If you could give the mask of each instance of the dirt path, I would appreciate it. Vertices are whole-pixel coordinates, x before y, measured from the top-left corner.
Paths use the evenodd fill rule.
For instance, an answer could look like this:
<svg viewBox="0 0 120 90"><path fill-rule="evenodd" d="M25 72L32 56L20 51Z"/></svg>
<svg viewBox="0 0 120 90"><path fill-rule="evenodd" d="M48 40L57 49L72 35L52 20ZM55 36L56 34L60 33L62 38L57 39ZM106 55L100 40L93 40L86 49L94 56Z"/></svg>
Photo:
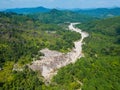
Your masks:
<svg viewBox="0 0 120 90"><path fill-rule="evenodd" d="M69 30L74 31L75 31L81 34L81 39L75 42L74 41L75 47L70 51L72 52L69 52L66 54L59 52L47 49L47 48L40 51L41 52L45 55L42 58L41 56L41 60L39 60L33 61L31 65L29 65L30 68L35 71L36 70L40 70L43 77L44 77L45 81L48 81L49 82L52 77L56 74L57 74L57 70L62 67L68 65L68 64L76 62L77 59L83 56L82 49L83 39L87 37L88 37L88 33L84 32L81 30L77 28L75 28L75 25L79 23L72 23L68 26Z"/></svg>

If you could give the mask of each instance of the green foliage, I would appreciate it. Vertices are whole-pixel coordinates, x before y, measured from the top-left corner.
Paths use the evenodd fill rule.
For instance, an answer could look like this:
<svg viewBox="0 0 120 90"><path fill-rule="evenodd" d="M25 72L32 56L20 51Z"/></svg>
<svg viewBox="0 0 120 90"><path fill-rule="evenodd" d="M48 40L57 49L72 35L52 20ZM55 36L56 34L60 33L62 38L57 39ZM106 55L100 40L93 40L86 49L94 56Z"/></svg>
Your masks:
<svg viewBox="0 0 120 90"><path fill-rule="evenodd" d="M36 72L31 71L31 70L26 67L24 71L19 72L13 71L12 73L14 76L13 80L10 81L5 83L3 86L3 90L42 90L42 84L43 84L42 80L39 79Z"/></svg>
<svg viewBox="0 0 120 90"><path fill-rule="evenodd" d="M23 15L19 15L7 13L8 14L2 13L0 13L0 48L0 67L2 67L2 70L0 70L0 89L9 90L17 90L15 89L21 90L19 89L26 90L74 90L82 88L82 90L119 90L120 86L120 55L120 17L111 18L98 21L94 21L87 23L82 24L77 26L88 32L90 34L89 38L85 39L86 44L83 47L83 51L85 55L85 57L78 60L75 64L71 64L67 66L62 68L59 70L57 75L53 77L51 84L47 86L42 82L42 77L36 72L31 71L31 70L26 67L23 68L24 70L20 72L12 71L15 62L19 63L23 65L31 61L33 57L38 59L38 55L43 55L40 53L38 53L39 50L46 47L63 52L66 52L70 50L74 45L73 46L73 41L78 40L81 36L77 33L65 30L60 26L59 26L52 24L43 24L36 20L34 20ZM53 12L56 14L56 11Z"/></svg>
<svg viewBox="0 0 120 90"><path fill-rule="evenodd" d="M5 13L1 12L0 15L0 90L45 90L43 89L47 87L42 83L43 80L39 78L38 74L35 72L34 72L27 68L23 68L24 70L19 72L13 71L13 66L17 63L20 67L21 68L25 65L29 63L34 59L32 58L39 59L39 55L40 56L44 54L39 53L39 50L46 48L57 50L63 52L67 52L74 47L73 42L79 39L80 39L80 35L78 33L67 30L66 30L60 26L53 24L47 24L41 23L38 21L28 17L24 15L19 15L12 13Z"/></svg>
<svg viewBox="0 0 120 90"><path fill-rule="evenodd" d="M120 86L119 87L120 83L120 60L120 46L118 42L116 42L117 37L120 35L119 33L120 29L119 30L120 24L120 17L116 17L114 18L113 18L97 21L85 24L77 25L84 30L85 30L90 33L90 34L89 38L85 39L86 43L83 48L83 51L85 55L85 57L78 60L75 64L71 64L67 66L62 68L59 70L57 75L53 78L52 82L57 84L51 85L51 87L55 88L55 87L60 89L61 90L69 90L70 86L72 83L76 83L75 88L73 84L72 89L73 90L82 88L82 90L119 90ZM78 82L78 81L83 83L83 86L79 83ZM60 88L58 87L63 86ZM76 87L77 84L77 89ZM52 89L55 90L57 89Z"/></svg>
<svg viewBox="0 0 120 90"><path fill-rule="evenodd" d="M59 50L57 51L67 52L69 47L71 49L73 46L73 41L77 40L81 37L80 36L78 33L65 30L60 26L59 26L52 24L44 24L32 19L27 17L28 16L23 15L19 15L10 13L0 13L0 34L0 55L1 53L0 60L0 68L4 63L6 61L11 61L18 62L18 61L24 64L30 62L32 59L37 53L40 49L48 47L50 49ZM70 39L67 39L68 38Z"/></svg>
<svg viewBox="0 0 120 90"><path fill-rule="evenodd" d="M119 76L120 72L119 74L120 61L119 63L120 58L118 57L110 57L112 56L108 57L97 58L91 58L89 57L83 58L77 61L75 64L69 65L68 66L63 68L59 70L58 74L54 77L53 81L57 83L58 84L53 86L56 87L64 86L59 90L65 89L66 90L69 90L65 88L69 88L69 85L73 83L74 81L77 84L79 84L77 88L76 87L72 87L73 89L71 90L78 89L79 89L81 85L74 79L74 77L76 78L83 83L82 89L85 90L109 90L107 89L112 90L119 90Z"/></svg>
<svg viewBox="0 0 120 90"><path fill-rule="evenodd" d="M81 10L75 11L81 14L89 15L92 16L100 18L108 18L116 16L120 16L120 8L118 7L119 8L115 7L117 8L103 8L91 9L85 10Z"/></svg>
<svg viewBox="0 0 120 90"><path fill-rule="evenodd" d="M83 22L90 21L95 19L97 19L92 17L92 15L90 18L90 16L77 13L69 11L65 10L67 11L61 11L54 9L49 12L45 13L38 13L29 15L29 16L35 18L33 19L37 19L41 21L39 22L50 23L58 23L56 24L67 22Z"/></svg>

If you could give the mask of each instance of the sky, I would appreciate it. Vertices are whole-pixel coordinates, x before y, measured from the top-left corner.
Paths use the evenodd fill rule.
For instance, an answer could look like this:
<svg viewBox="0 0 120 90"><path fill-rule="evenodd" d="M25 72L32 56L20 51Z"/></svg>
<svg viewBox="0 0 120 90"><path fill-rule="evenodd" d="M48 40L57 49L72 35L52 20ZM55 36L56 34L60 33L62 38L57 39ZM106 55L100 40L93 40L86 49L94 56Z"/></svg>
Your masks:
<svg viewBox="0 0 120 90"><path fill-rule="evenodd" d="M73 8L82 8L80 9L89 8L98 8L109 7L107 8L114 7L120 7L120 0L0 0L0 9L16 8L32 7L36 7L41 6L49 8L62 8L66 9Z"/></svg>

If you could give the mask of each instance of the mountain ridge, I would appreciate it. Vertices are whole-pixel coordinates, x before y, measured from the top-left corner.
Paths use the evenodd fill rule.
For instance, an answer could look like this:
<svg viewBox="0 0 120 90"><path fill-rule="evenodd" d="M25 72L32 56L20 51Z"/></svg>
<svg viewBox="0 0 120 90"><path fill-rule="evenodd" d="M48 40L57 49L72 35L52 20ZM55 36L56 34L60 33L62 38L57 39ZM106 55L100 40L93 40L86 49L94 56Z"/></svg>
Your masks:
<svg viewBox="0 0 120 90"><path fill-rule="evenodd" d="M114 8L103 8L89 9L84 10L80 9L74 10L71 11L77 12L81 14L84 14L92 16L97 17L103 18L116 16L120 16L120 8L118 7Z"/></svg>
<svg viewBox="0 0 120 90"><path fill-rule="evenodd" d="M35 7L31 8L33 7L29 8L16 8L10 9L6 9L5 12L12 12L20 14L28 14L32 13L45 12L49 12L50 10L51 9L47 8L41 6L39 7Z"/></svg>
<svg viewBox="0 0 120 90"><path fill-rule="evenodd" d="M56 8L52 8L52 9L40 6L41 7L35 7L31 8L33 7L29 8L16 8L3 10L2 12L11 12L19 14L39 14L37 13L41 14L39 13L43 14L41 13L47 14L45 13L49 14L54 11L54 12L58 12L60 15L60 10L62 15L62 12L70 12L75 13L81 15L79 14L83 15L97 18L107 18L116 16L120 16L120 7L110 8L97 8L83 9L76 8L72 9L61 9L57 8L56 10ZM74 19L76 17L75 15Z"/></svg>

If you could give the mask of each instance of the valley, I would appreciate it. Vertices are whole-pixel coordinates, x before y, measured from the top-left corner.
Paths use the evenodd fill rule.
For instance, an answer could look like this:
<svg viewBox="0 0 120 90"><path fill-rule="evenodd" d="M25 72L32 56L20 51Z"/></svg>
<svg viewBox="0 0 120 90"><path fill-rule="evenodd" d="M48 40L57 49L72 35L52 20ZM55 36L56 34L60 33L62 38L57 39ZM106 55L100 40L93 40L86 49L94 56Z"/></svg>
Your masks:
<svg viewBox="0 0 120 90"><path fill-rule="evenodd" d="M63 10L59 9L52 9L41 7L34 8L20 8L8 9L0 12L0 90L119 90L120 88L120 44L120 13L119 15L120 9L118 8L103 8L83 10L79 9L72 9L67 10L67 9ZM73 23L77 21L79 23Z"/></svg>
<svg viewBox="0 0 120 90"><path fill-rule="evenodd" d="M82 46L84 38L88 37L88 33L84 32L81 30L77 28L75 28L75 25L80 23L72 23L68 26L69 28L69 30L77 32L80 34L81 34L81 39L75 42L74 43L74 48L72 49L73 50L67 53L66 54L55 51L52 51L48 49L44 49L40 51L40 52L44 54L44 56L42 56L40 60L33 61L32 63L33 64L29 66L31 69L35 71L36 70L42 71L41 72L42 76L44 77L46 81L50 82L50 80L53 76L53 75L57 74L57 69L58 69L71 63L75 63L77 59L80 59L78 58L83 57L82 48Z"/></svg>

